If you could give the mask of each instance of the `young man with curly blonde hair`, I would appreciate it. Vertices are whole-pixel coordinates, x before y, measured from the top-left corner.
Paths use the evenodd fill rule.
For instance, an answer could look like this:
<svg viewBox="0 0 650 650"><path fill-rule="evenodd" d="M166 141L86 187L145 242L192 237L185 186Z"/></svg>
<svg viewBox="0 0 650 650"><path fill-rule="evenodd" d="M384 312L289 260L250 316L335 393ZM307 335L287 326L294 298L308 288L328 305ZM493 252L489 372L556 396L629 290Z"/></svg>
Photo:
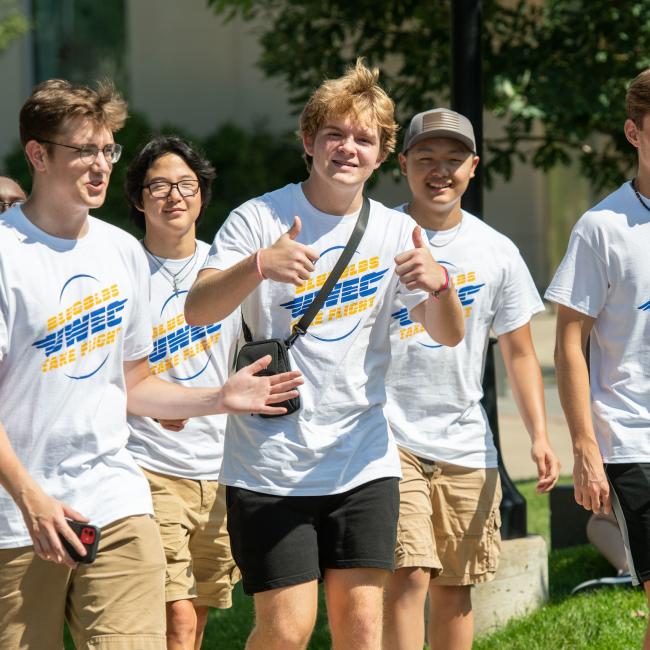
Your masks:
<svg viewBox="0 0 650 650"><path fill-rule="evenodd" d="M422 323L432 335L454 346L463 336L461 305L442 268L433 259L414 222L371 200L369 222L352 258L308 330L290 349L292 363L305 374L300 411L271 421L249 416L229 418L220 482L227 484L228 518L234 556L242 572L245 592L255 595L257 621L247 645L248 649L305 649L316 620L318 580L324 580L333 648L378 650L381 640L383 586L392 568L398 506L399 459L383 413L385 372L390 358L388 332L392 299L399 294L415 320ZM301 113L300 132L310 176L306 180L250 200L232 212L217 235L213 249L186 302L186 319L192 324L218 321L241 303L243 316L255 339L288 337L293 323L306 311L346 245L363 205L364 184L395 146L394 104L377 83L379 73L358 62L343 77L326 81L316 90Z"/></svg>

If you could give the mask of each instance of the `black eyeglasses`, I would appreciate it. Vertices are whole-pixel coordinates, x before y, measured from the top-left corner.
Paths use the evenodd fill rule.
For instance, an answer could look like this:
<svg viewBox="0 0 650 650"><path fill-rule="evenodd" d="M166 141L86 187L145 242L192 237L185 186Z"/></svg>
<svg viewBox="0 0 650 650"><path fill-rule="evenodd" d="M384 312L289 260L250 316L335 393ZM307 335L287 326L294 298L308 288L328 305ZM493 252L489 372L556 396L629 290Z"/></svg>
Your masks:
<svg viewBox="0 0 650 650"><path fill-rule="evenodd" d="M149 190L150 195L154 198L167 198L171 193L174 186L182 197L188 197L196 195L200 189L199 180L189 179L173 183L168 181L158 180L142 186Z"/></svg>
<svg viewBox="0 0 650 650"><path fill-rule="evenodd" d="M20 205L25 202L23 201L25 200L14 200L10 201L0 201L0 213L4 212L13 207Z"/></svg>
<svg viewBox="0 0 650 650"><path fill-rule="evenodd" d="M106 161L111 164L118 162L121 156L122 150L122 146L115 143L107 144L101 149L95 145L90 144L79 147L46 140L38 140L40 142L72 149L77 151L82 162L89 165L93 164L101 150Z"/></svg>

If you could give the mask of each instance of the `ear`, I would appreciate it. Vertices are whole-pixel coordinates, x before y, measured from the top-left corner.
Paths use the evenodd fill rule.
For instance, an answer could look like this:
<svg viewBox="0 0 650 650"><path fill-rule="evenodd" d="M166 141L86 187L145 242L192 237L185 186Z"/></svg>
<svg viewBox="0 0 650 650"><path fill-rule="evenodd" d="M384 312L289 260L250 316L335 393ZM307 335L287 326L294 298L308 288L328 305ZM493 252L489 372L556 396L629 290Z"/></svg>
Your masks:
<svg viewBox="0 0 650 650"><path fill-rule="evenodd" d="M399 153L398 156L399 165L400 169L402 175L407 176L407 157L404 153Z"/></svg>
<svg viewBox="0 0 650 650"><path fill-rule="evenodd" d="M315 137L309 134L303 133L302 138L303 147L306 154L313 157L314 141Z"/></svg>
<svg viewBox="0 0 650 650"><path fill-rule="evenodd" d="M624 124L624 133L627 139L635 148L639 148L639 137L638 128L632 119L627 119Z"/></svg>
<svg viewBox="0 0 650 650"><path fill-rule="evenodd" d="M477 155L473 155L472 159L472 163L470 175L470 178L474 178L475 176L476 169L481 158Z"/></svg>
<svg viewBox="0 0 650 650"><path fill-rule="evenodd" d="M384 152L386 153L380 153L374 166L375 170L379 168L387 158L389 156L389 152Z"/></svg>
<svg viewBox="0 0 650 650"><path fill-rule="evenodd" d="M25 155L35 171L42 172L46 171L47 156L48 154L43 145L35 140L29 140L25 146Z"/></svg>

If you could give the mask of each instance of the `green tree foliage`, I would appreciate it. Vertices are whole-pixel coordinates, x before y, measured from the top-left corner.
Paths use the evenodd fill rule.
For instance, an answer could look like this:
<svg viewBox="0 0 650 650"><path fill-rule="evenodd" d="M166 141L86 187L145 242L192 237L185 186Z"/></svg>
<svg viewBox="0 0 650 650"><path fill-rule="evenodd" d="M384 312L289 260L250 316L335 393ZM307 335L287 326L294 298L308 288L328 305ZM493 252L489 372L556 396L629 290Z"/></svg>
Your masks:
<svg viewBox="0 0 650 650"><path fill-rule="evenodd" d="M0 0L0 51L5 50L12 41L26 33L29 28L29 24L25 16L18 10L16 0Z"/></svg>
<svg viewBox="0 0 650 650"><path fill-rule="evenodd" d="M650 1L617 0L547 0L543 2L483 0L483 61L485 108L503 121L502 135L484 142L487 181L496 174L509 179L515 160L528 161L543 170L578 159L582 172L598 191L618 184L631 170L635 157L621 130L625 115L624 99L627 82L650 64ZM207 0L214 10L226 16L255 20L263 51L258 64L267 75L282 78L288 86L294 106L302 105L309 93L325 77L336 76L359 55L382 69L383 81L397 103L399 122L404 123L411 115L430 106L448 103L451 79L450 52L451 0L251 0Z"/></svg>
<svg viewBox="0 0 650 650"><path fill-rule="evenodd" d="M178 135L196 144L216 168L217 177L213 185L212 201L198 225L198 237L210 242L230 211L248 199L289 182L297 182L306 178L306 169L301 157L302 149L294 135L274 135L261 123L248 130L244 130L232 124L225 124L203 139L193 138L176 127L166 126L156 132ZM140 236L130 221L123 189L127 168L136 151L156 133L143 115L136 112L130 115L123 129L117 133L115 139L125 148L121 160L114 166L105 203L94 215ZM5 159L6 173L17 179L28 192L31 187L31 178L21 146L17 146Z"/></svg>

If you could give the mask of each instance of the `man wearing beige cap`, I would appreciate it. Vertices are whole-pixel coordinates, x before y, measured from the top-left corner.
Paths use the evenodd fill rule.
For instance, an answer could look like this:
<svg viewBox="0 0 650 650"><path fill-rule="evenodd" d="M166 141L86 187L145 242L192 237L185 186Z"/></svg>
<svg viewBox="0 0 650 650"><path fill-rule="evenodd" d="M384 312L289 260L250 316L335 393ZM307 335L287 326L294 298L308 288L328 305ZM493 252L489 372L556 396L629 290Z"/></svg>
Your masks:
<svg viewBox="0 0 650 650"><path fill-rule="evenodd" d="M424 603L429 592L429 644L432 649L470 650L474 634L470 586L491 580L496 572L500 544L499 525L500 488L496 451L485 412L481 405L481 382L490 329L497 334L512 390L532 442L531 454L538 470L538 492L548 491L556 482L560 466L549 444L546 430L542 377L530 334L529 319L544 308L526 265L512 242L482 221L461 209L461 199L479 163L472 125L466 117L443 107L415 115L406 134L399 162L411 190L411 201L399 208L413 218L422 228L436 257L452 277L465 312L466 336L454 349L440 344L409 319L404 307L395 301L391 325L392 364L387 377L386 414L399 446L403 479L400 485L400 508L395 563L397 570L391 578L386 593L384 648L394 650L421 650L424 642Z"/></svg>

